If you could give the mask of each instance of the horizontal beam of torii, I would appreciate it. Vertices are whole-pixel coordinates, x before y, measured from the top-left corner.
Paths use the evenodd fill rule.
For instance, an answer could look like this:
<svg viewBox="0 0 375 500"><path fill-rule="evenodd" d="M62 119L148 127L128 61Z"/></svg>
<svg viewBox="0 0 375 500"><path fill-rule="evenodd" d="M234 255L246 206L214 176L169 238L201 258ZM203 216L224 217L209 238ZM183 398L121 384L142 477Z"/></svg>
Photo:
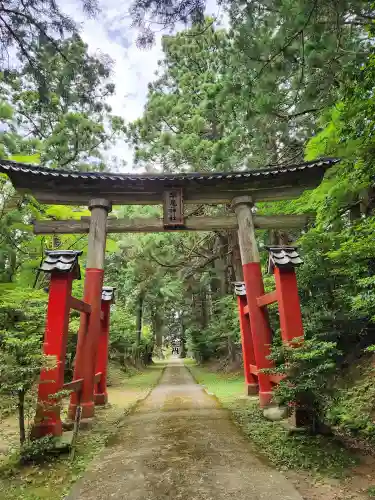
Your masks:
<svg viewBox="0 0 375 500"><path fill-rule="evenodd" d="M106 233L136 233L159 232L182 230L185 231L208 231L231 230L238 229L237 219L235 215L229 215L227 216L211 217L207 216L193 217L194 216L185 217L183 226L175 228L164 227L163 219L159 218L125 218L121 219L107 218ZM83 217L79 220L40 220L33 223L35 234L82 234L89 233L90 223L90 217ZM257 229L285 229L304 228L311 219L311 215L274 215L270 216L262 215L253 215L254 225Z"/></svg>

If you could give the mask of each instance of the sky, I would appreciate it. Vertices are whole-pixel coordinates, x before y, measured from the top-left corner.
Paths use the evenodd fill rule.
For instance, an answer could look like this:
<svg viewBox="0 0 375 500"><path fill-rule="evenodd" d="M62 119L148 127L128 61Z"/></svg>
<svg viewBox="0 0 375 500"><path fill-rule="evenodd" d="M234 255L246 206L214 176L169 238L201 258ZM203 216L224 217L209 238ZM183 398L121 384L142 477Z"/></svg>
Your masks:
<svg viewBox="0 0 375 500"><path fill-rule="evenodd" d="M101 11L96 19L87 19L82 12L80 0L60 0L60 6L62 11L68 14L81 25L81 35L92 54L104 53L109 55L114 62L112 80L116 86L116 94L108 100L114 114L121 116L128 122L132 121L141 116L146 100L148 83L154 79L158 60L162 59L161 38L166 32L157 32L154 46L149 49L140 49L136 46L137 28L132 28L128 10L132 0L99 0ZM108 157L114 155L126 161L128 166L123 171L131 171L133 152L124 142L118 142L108 153ZM220 10L215 0L208 0L206 14L220 16Z"/></svg>

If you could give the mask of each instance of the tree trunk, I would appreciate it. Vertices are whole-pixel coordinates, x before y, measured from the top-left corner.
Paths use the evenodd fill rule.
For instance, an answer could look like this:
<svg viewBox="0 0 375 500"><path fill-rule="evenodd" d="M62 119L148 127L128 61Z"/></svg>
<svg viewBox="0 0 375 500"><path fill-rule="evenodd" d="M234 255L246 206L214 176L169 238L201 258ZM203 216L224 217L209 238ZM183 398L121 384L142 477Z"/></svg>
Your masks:
<svg viewBox="0 0 375 500"><path fill-rule="evenodd" d="M209 315L207 298L207 294L206 290L203 286L199 293L201 309L200 310L200 322L202 329L203 329L207 328L209 321Z"/></svg>
<svg viewBox="0 0 375 500"><path fill-rule="evenodd" d="M239 246L238 237L237 231L232 231L229 233L229 237L231 252L231 262L235 281L243 281L243 271Z"/></svg>
<svg viewBox="0 0 375 500"><path fill-rule="evenodd" d="M228 357L230 361L234 363L236 360L237 354L236 350L236 346L232 339L233 338L229 335L228 334L227 341Z"/></svg>
<svg viewBox="0 0 375 500"><path fill-rule="evenodd" d="M160 315L160 313L156 310L154 310L151 317L153 333L154 334L155 344L157 349L161 349L162 348L163 336L163 319Z"/></svg>
<svg viewBox="0 0 375 500"><path fill-rule="evenodd" d="M180 350L179 357L181 358L185 358L186 356L186 346L185 331L185 327L182 315L181 318L181 324L180 343Z"/></svg>
<svg viewBox="0 0 375 500"><path fill-rule="evenodd" d="M23 445L26 439L25 422L25 391L23 390L19 390L18 393L18 408L19 426L19 430L20 442L21 446Z"/></svg>
<svg viewBox="0 0 375 500"><path fill-rule="evenodd" d="M141 291L138 297L137 311L136 324L136 346L139 347L141 340L142 327L143 309L144 295Z"/></svg>
<svg viewBox="0 0 375 500"><path fill-rule="evenodd" d="M220 257L213 262L214 276L211 281L211 285L214 298L219 298L227 294L228 290L227 283L227 261L226 254L228 246L228 239L227 235L219 234L216 239L215 244L213 250L214 253L220 253Z"/></svg>
<svg viewBox="0 0 375 500"><path fill-rule="evenodd" d="M270 244L273 245L283 245L287 246L290 244L291 240L289 233L287 231L279 230L271 230L270 235Z"/></svg>

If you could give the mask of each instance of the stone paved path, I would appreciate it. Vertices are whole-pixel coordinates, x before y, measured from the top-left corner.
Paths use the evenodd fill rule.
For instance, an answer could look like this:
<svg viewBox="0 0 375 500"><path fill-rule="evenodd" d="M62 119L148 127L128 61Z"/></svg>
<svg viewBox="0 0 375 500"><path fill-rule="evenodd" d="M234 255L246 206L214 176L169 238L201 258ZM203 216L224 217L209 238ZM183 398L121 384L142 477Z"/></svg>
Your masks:
<svg viewBox="0 0 375 500"><path fill-rule="evenodd" d="M77 483L67 500L107 500L111 499L142 500L224 500L232 498L236 500L304 500L282 474L262 463L253 453L246 439L231 421L228 412L220 408L214 399L205 393L194 381L189 372L179 360L172 360L167 367L160 383L126 420L114 445L104 450L82 480Z"/></svg>

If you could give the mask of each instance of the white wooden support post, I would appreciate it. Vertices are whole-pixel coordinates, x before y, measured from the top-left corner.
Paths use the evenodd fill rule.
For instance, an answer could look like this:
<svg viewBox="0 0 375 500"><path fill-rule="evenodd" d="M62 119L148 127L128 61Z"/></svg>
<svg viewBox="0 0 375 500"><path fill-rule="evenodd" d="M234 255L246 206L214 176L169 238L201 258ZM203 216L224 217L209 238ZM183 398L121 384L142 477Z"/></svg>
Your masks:
<svg viewBox="0 0 375 500"><path fill-rule="evenodd" d="M111 211L111 204L108 200L102 199L94 199L89 202L89 208L91 212L88 242L87 265L87 269L104 269L104 264L106 241L106 230L108 213Z"/></svg>

